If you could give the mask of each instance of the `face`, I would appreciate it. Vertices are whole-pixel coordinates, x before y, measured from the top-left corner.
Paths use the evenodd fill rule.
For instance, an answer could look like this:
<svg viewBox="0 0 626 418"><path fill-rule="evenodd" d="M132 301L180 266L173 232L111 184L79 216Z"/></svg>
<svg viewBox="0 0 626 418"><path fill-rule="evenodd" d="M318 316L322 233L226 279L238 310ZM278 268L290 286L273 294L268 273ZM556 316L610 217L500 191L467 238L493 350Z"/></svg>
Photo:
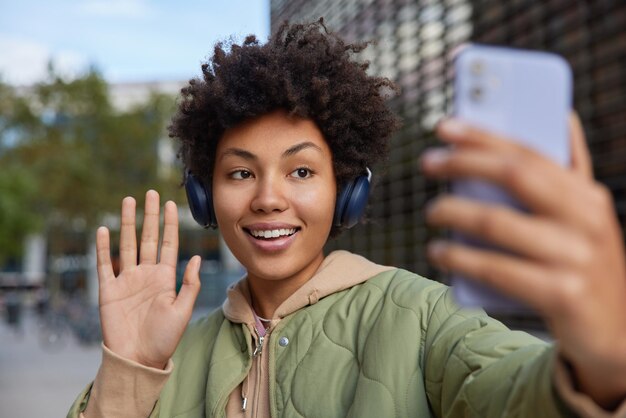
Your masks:
<svg viewBox="0 0 626 418"><path fill-rule="evenodd" d="M283 112L274 112L227 130L217 145L212 188L214 207L219 227L225 241L235 256L247 268L249 280L294 281L300 283L309 279L323 260L323 248L332 225L336 194L336 184L332 162L332 154L320 131L312 120L289 117Z"/></svg>

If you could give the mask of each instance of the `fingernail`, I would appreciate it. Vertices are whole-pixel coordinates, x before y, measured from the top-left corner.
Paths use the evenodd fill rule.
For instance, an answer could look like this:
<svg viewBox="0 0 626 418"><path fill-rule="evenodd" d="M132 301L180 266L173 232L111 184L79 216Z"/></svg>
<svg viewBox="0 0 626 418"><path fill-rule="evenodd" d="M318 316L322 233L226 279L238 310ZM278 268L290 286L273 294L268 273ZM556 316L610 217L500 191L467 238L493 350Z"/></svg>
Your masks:
<svg viewBox="0 0 626 418"><path fill-rule="evenodd" d="M457 119L451 118L443 121L439 124L439 133L444 135L453 137L457 139L461 137L466 133L467 129L465 124Z"/></svg>
<svg viewBox="0 0 626 418"><path fill-rule="evenodd" d="M449 159L450 151L444 148L439 148L426 151L421 158L421 164L422 168L427 169L437 168L446 162Z"/></svg>

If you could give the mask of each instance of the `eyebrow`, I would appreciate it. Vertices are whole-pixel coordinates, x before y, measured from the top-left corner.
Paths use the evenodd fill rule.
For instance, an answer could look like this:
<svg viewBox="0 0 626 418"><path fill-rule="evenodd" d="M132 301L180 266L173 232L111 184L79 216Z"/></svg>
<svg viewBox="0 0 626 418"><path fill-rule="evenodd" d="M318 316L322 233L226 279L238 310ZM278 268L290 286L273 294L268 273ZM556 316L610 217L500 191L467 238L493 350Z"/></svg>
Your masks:
<svg viewBox="0 0 626 418"><path fill-rule="evenodd" d="M290 157L290 156L294 155L303 150L311 148L316 150L322 152L321 148L315 144L309 141L307 141L292 146L286 150L282 154L282 158ZM254 154L246 150L239 148L234 147L226 149L220 157L222 159L227 156L231 155L236 156L242 158L246 160L255 161L259 158Z"/></svg>
<svg viewBox="0 0 626 418"><path fill-rule="evenodd" d="M322 149L318 146L311 142L307 141L295 145L289 148L283 152L282 156L283 158L291 156L305 149L311 148L315 149L320 152L322 152Z"/></svg>
<svg viewBox="0 0 626 418"><path fill-rule="evenodd" d="M247 160L257 160L256 156L250 152L243 149L237 148L227 148L220 157L220 159L222 159L227 156L231 155L235 156L240 157Z"/></svg>

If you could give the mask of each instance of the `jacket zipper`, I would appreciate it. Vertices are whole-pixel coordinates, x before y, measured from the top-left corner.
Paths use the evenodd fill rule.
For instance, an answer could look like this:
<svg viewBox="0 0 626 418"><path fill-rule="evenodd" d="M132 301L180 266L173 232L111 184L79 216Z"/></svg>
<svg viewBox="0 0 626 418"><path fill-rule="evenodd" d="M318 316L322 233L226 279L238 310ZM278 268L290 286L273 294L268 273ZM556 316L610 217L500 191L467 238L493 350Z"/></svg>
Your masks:
<svg viewBox="0 0 626 418"><path fill-rule="evenodd" d="M253 416L257 417L259 413L259 401L261 389L261 382L263 362L263 344L266 338L264 335L263 337L259 336L259 343L256 351L256 356L253 352L253 355L257 364L255 380L256 380L255 390L253 402L254 407L253 412Z"/></svg>
<svg viewBox="0 0 626 418"><path fill-rule="evenodd" d="M230 397L228 395L218 402L218 403L214 409L213 408L212 414L216 416L225 417L226 406ZM249 373L250 369L249 368L243 372L240 376L237 381L243 381ZM225 392L229 394L238 387L234 386L231 390ZM252 336L251 340L254 338Z"/></svg>
<svg viewBox="0 0 626 418"><path fill-rule="evenodd" d="M258 401L260 389L262 370L261 372L263 353L263 347L266 336L261 336L259 330L255 328L257 336L255 340L255 347L254 351L252 355L253 359L253 362L256 362L256 374L254 377L256 385L252 400L253 402L253 416L256 416L258 413ZM242 411L246 411L248 404L248 394L246 389L246 394L242 398Z"/></svg>
<svg viewBox="0 0 626 418"><path fill-rule="evenodd" d="M255 349L253 353L253 357L255 358L259 355L261 354L263 347L263 343L265 339L265 337L259 335L258 338ZM257 333L258 335L258 330Z"/></svg>

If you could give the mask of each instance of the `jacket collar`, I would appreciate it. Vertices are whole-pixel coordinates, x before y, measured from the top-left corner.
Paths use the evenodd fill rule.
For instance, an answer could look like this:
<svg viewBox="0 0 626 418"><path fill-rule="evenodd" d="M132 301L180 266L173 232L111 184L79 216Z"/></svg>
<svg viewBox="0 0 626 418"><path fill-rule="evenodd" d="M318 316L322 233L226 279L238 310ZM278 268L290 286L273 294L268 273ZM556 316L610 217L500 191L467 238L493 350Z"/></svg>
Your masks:
<svg viewBox="0 0 626 418"><path fill-rule="evenodd" d="M378 265L361 256L342 250L330 252L311 279L298 289L277 308L272 319L272 326L284 317L306 306L314 304L321 298L357 285L382 272L393 269L393 267ZM225 317L231 321L237 323L254 324L255 319L252 310L250 292L245 275L240 281L228 288L227 298L222 307Z"/></svg>

